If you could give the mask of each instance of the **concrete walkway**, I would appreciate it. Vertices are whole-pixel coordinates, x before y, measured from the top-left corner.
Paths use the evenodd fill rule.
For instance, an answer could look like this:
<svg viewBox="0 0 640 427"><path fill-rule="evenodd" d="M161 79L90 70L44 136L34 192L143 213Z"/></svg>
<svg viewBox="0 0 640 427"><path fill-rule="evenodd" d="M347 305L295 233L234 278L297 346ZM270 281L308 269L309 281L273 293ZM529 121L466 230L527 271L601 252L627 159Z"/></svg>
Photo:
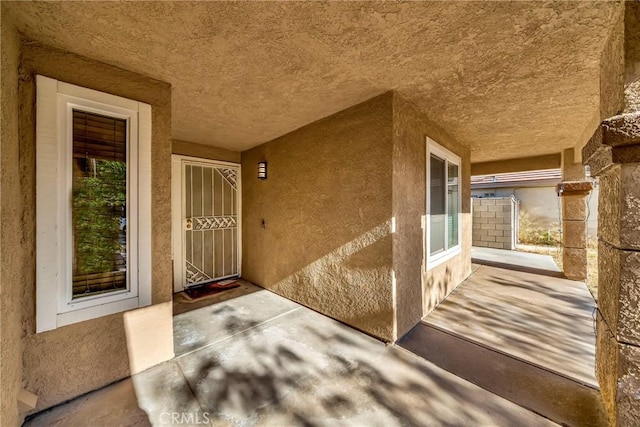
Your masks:
<svg viewBox="0 0 640 427"><path fill-rule="evenodd" d="M598 425L601 416L598 384L595 375L595 336L593 315L596 305L584 283L549 276L482 265L474 265L474 273L400 342L407 349L483 387L561 423L569 425ZM535 263L528 266L552 268L534 257Z"/></svg>
<svg viewBox="0 0 640 427"><path fill-rule="evenodd" d="M584 283L485 266L481 266L473 275L426 318L425 322L468 338L579 381L587 385L598 387L595 375L595 336L593 315L596 304Z"/></svg>
<svg viewBox="0 0 640 427"><path fill-rule="evenodd" d="M242 288L227 296L194 305L190 312L184 303L175 304L174 329L176 358L133 377L78 399L31 419L28 425L151 425L318 426L537 426L554 425L550 421L449 373L399 347L389 346L331 319L272 293L245 283Z"/></svg>

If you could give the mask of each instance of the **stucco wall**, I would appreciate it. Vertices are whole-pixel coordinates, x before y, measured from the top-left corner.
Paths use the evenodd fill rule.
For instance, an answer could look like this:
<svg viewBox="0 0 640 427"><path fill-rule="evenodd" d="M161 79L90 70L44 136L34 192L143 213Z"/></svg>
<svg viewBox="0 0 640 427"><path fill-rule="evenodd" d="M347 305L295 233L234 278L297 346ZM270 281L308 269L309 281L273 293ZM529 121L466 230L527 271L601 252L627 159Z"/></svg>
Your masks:
<svg viewBox="0 0 640 427"><path fill-rule="evenodd" d="M393 340L393 310L391 276L392 260L392 239L389 230L392 211L392 94L385 94L297 130L284 136L242 153L243 229L243 277L284 296L385 340ZM258 161L268 161L268 179L263 181L256 179Z"/></svg>
<svg viewBox="0 0 640 427"><path fill-rule="evenodd" d="M470 273L471 224L469 196L470 166L469 151L397 94L387 93L243 153L243 277L382 339L392 341L403 335ZM424 236L422 222L426 207L426 135L462 157L463 245L461 254L428 272L423 272ZM268 179L262 182L256 178L256 166L259 161L268 161ZM395 232L390 234L391 218L395 220ZM426 311L422 301L428 302Z"/></svg>
<svg viewBox="0 0 640 427"><path fill-rule="evenodd" d="M7 18L2 4L1 41L1 85L0 89L1 103L0 166L0 331L0 426L12 426L20 424L17 405L17 395L21 387L22 374L21 309L20 303L23 280L23 268L25 264L25 249L21 243L22 235L20 220L20 206L17 202L20 198L18 131L18 93L19 37Z"/></svg>
<svg viewBox="0 0 640 427"><path fill-rule="evenodd" d="M624 48L625 2L619 2L612 11L613 15L613 24L610 34L603 47L600 62L599 96L600 102L600 120L613 116L621 112L624 106L624 76L625 68L624 59L625 53Z"/></svg>
<svg viewBox="0 0 640 427"><path fill-rule="evenodd" d="M629 112L640 111L640 2L634 1L625 2L625 48L625 60L624 65L625 69L624 94L625 97L624 102L625 105L624 112Z"/></svg>
<svg viewBox="0 0 640 427"><path fill-rule="evenodd" d="M413 106L396 95L393 104L393 215L396 225L393 241L393 268L395 280L396 304L396 339L408 332L423 316L422 299L422 277L424 252L423 247L424 239L422 225L422 219L425 214L426 204L425 184L426 176L426 136L422 128L419 114Z"/></svg>
<svg viewBox="0 0 640 427"><path fill-rule="evenodd" d="M394 101L394 133L393 214L396 219L396 231L394 235L393 258L393 265L396 281L397 321L397 334L399 338L419 321L421 317L429 312L469 275L471 270L471 237L470 190L470 149L460 143L411 104L396 95ZM461 157L462 186L461 190L462 206L462 253L426 272L423 265L424 249L424 232L422 228L422 221L426 211L426 140L427 136Z"/></svg>
<svg viewBox="0 0 640 427"><path fill-rule="evenodd" d="M20 279L13 282L22 289L21 307L23 319L24 367L23 380L25 388L39 397L37 410L45 408L112 382L128 375L129 371L122 313L74 324L39 334L35 333L35 112L35 75L40 74L73 84L148 103L152 106L152 245L152 300L154 304L170 301L172 296L170 183L171 169L171 88L168 84L68 53L33 43L25 43L22 48L21 78L19 95L21 103L19 161L12 170L19 179L18 195L11 200L21 217L19 227L21 238L20 255L24 268L20 269Z"/></svg>
<svg viewBox="0 0 640 427"><path fill-rule="evenodd" d="M172 142L172 153L182 155L208 159L237 163L241 163L241 153L239 152L227 150L222 148L195 143L174 139Z"/></svg>

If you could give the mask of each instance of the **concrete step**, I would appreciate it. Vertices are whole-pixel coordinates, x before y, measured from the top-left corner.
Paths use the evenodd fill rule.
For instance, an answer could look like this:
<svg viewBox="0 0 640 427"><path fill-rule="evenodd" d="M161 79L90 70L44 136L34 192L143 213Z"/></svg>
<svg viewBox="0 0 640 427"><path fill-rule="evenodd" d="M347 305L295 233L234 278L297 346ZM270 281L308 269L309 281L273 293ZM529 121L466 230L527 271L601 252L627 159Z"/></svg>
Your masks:
<svg viewBox="0 0 640 427"><path fill-rule="evenodd" d="M400 346L450 372L493 393L562 425L571 426L603 426L607 425L599 390L576 380L455 334L421 322L398 342Z"/></svg>
<svg viewBox="0 0 640 427"><path fill-rule="evenodd" d="M472 262L478 264L519 271L559 278L564 278L563 272L559 269L552 256L513 250L498 249L479 247L472 247Z"/></svg>

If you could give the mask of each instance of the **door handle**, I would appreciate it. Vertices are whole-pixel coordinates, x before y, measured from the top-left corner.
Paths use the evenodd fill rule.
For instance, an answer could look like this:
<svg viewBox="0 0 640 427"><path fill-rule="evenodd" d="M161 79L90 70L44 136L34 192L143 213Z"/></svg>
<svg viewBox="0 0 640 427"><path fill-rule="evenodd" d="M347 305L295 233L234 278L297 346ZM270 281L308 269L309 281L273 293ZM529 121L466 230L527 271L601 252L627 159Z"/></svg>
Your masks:
<svg viewBox="0 0 640 427"><path fill-rule="evenodd" d="M190 218L186 218L184 222L184 226L185 230L192 230L192 219Z"/></svg>

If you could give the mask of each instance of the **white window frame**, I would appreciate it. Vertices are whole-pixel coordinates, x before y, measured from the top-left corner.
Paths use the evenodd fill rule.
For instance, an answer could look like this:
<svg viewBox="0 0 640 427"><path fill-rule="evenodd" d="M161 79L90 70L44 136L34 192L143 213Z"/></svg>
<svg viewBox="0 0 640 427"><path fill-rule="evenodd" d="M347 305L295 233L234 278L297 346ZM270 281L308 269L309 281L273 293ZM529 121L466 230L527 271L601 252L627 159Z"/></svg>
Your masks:
<svg viewBox="0 0 640 427"><path fill-rule="evenodd" d="M151 304L151 108L148 104L81 87L38 75L36 79L37 91L36 138L36 332L42 332L63 326L149 305ZM73 232L71 218L72 166L72 123L74 109L127 120L127 289L73 300L72 295Z"/></svg>
<svg viewBox="0 0 640 427"><path fill-rule="evenodd" d="M432 139L427 136L426 141L426 202L425 253L426 261L425 266L427 271L438 265L452 258L461 252L462 240L462 230L461 197L462 190L461 171L461 158L457 155L442 146ZM430 241L431 225L430 203L431 199L431 189L430 185L431 167L431 154L445 161L445 221L448 221L448 194L447 190L448 182L448 171L447 162L458 166L458 205L460 208L458 212L458 242L456 246L448 247L447 235L448 223L445 223L445 250L435 255L431 255Z"/></svg>

